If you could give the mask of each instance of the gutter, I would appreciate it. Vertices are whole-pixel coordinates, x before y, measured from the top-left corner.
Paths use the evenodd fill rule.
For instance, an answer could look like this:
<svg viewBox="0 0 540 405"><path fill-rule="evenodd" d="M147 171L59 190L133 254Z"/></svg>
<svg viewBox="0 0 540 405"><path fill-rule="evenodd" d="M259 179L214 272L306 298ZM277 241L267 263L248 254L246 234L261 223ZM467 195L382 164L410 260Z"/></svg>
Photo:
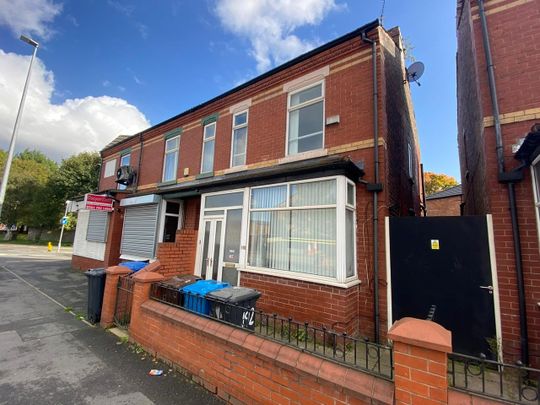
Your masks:
<svg viewBox="0 0 540 405"><path fill-rule="evenodd" d="M378 239L379 235L378 228L378 192L382 192L383 188L379 178L379 162L378 139L378 92L377 69L377 42L367 37L365 29L361 34L361 38L364 43L371 44L372 52L372 65L373 69L372 73L373 87L373 129L374 151L374 183L367 183L367 190L373 192L373 263L374 295L373 299L374 315L375 342L380 343L380 321L379 298L379 265L378 256L379 246Z"/></svg>
<svg viewBox="0 0 540 405"><path fill-rule="evenodd" d="M528 332L525 299L524 281L522 261L521 243L520 238L518 217L515 193L515 184L519 182L523 179L523 165L509 172L505 172L502 135L502 131L500 121L500 114L497 96L493 62L489 39L489 35L484 4L484 0L477 0L478 2L484 51L487 66L488 82L494 119L496 140L496 150L498 170L498 181L503 184L507 184L508 188L508 197L512 228L518 296L520 331L521 362L525 365L529 364Z"/></svg>

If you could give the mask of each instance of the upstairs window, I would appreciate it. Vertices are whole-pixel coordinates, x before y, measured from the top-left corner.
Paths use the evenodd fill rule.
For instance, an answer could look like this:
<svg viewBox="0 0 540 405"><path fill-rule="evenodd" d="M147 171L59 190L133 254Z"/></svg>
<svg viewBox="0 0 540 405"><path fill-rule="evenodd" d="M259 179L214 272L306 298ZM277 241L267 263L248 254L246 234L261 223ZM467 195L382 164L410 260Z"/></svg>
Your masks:
<svg viewBox="0 0 540 405"><path fill-rule="evenodd" d="M323 82L319 83L289 94L288 101L288 136L287 155L293 155L299 153L320 149L324 147L324 91Z"/></svg>
<svg viewBox="0 0 540 405"><path fill-rule="evenodd" d="M105 178L110 177L115 175L116 169L116 160L114 159L112 160L110 160L105 163L104 175L103 177Z"/></svg>
<svg viewBox="0 0 540 405"><path fill-rule="evenodd" d="M129 166L130 164L130 153L129 153L122 155L120 158L120 166ZM120 190L124 190L128 187L126 185L118 184L118 187L116 187Z"/></svg>
<svg viewBox="0 0 540 405"><path fill-rule="evenodd" d="M216 122L212 122L204 126L203 137L203 151L202 158L201 173L213 172L214 156L215 139L216 129Z"/></svg>
<svg viewBox="0 0 540 405"><path fill-rule="evenodd" d="M164 166L163 175L163 182L175 180L177 172L179 147L180 137L176 136L165 140L165 145Z"/></svg>
<svg viewBox="0 0 540 405"><path fill-rule="evenodd" d="M244 112L236 113L233 117L232 148L231 161L231 167L245 165L246 161L247 136L248 116L248 111L242 111Z"/></svg>

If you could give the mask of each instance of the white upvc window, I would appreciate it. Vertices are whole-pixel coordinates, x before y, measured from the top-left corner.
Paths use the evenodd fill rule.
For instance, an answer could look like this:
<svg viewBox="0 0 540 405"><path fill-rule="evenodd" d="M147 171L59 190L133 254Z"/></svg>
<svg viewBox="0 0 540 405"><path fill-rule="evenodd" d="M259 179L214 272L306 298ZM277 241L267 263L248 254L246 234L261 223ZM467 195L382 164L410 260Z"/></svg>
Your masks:
<svg viewBox="0 0 540 405"><path fill-rule="evenodd" d="M413 157L411 144L408 141L407 144L407 149L408 169L408 174L409 178L413 179Z"/></svg>
<svg viewBox="0 0 540 405"><path fill-rule="evenodd" d="M247 269L295 278L334 283L346 283L355 279L356 271L355 185L342 176L326 178L251 188L250 193L249 211Z"/></svg>
<svg viewBox="0 0 540 405"><path fill-rule="evenodd" d="M116 174L116 159L114 159L107 161L105 164L104 172L104 176L103 177L105 178L113 176Z"/></svg>
<svg viewBox="0 0 540 405"><path fill-rule="evenodd" d="M287 149L287 156L324 148L324 81L322 81L299 90L289 93L288 100L288 110Z"/></svg>
<svg viewBox="0 0 540 405"><path fill-rule="evenodd" d="M213 172L214 162L214 152L215 144L216 126L216 122L212 122L204 126L203 135L203 147L202 156L201 173Z"/></svg>
<svg viewBox="0 0 540 405"><path fill-rule="evenodd" d="M176 179L178 163L178 157L180 141L180 136L176 136L165 140L164 166L163 167L163 182L171 181Z"/></svg>
<svg viewBox="0 0 540 405"><path fill-rule="evenodd" d="M540 242L540 156L538 156L533 162L531 166L532 177L535 209L535 211L537 222L537 231Z"/></svg>
<svg viewBox="0 0 540 405"><path fill-rule="evenodd" d="M132 154L128 153L123 155L120 157L120 167L123 166L129 166L130 164L130 159L131 155ZM122 184L118 184L117 188L120 190L124 190L128 187L127 186Z"/></svg>
<svg viewBox="0 0 540 405"><path fill-rule="evenodd" d="M248 132L248 110L233 114L232 142L231 149L231 162L230 166L232 167L245 165L246 163L247 140Z"/></svg>

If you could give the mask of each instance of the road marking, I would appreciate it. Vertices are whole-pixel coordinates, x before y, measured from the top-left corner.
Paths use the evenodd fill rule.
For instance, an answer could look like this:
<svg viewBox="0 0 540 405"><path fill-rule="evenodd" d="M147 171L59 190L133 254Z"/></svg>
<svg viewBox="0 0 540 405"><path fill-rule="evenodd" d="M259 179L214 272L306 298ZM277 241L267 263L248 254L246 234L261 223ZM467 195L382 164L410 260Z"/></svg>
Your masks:
<svg viewBox="0 0 540 405"><path fill-rule="evenodd" d="M41 290L14 272L3 265L0 265L0 269L1 268L8 272L40 294L42 295L71 314L86 324L92 327L96 327L84 319L80 319L78 315L71 310L67 311L65 310L69 307L63 305L58 301Z"/></svg>

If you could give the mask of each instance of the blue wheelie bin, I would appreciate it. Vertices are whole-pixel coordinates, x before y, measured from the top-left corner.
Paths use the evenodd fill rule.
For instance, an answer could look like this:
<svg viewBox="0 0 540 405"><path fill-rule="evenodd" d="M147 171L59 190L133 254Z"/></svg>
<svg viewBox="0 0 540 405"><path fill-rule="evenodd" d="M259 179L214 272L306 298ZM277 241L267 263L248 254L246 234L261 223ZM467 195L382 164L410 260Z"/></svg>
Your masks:
<svg viewBox="0 0 540 405"><path fill-rule="evenodd" d="M184 295L183 307L191 311L206 315L210 315L210 303L206 298L207 294L213 291L219 290L230 286L230 284L213 280L200 280L181 289Z"/></svg>

